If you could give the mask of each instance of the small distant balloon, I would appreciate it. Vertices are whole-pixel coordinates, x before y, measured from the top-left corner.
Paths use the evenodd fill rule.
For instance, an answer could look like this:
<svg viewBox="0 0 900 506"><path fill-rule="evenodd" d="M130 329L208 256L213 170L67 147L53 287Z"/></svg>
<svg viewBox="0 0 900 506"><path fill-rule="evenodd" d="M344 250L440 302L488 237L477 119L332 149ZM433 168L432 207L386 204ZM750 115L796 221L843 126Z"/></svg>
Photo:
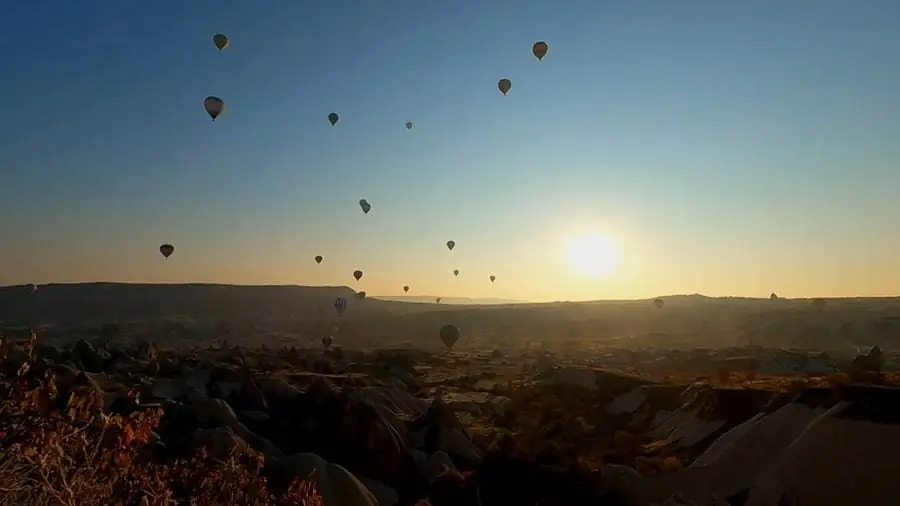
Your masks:
<svg viewBox="0 0 900 506"><path fill-rule="evenodd" d="M172 255L175 249L173 245L169 244L162 244L159 248L160 253L166 258L167 258Z"/></svg>
<svg viewBox="0 0 900 506"><path fill-rule="evenodd" d="M444 345L449 349L457 342L460 336L460 332L458 328L453 325L447 324L442 326L439 333L440 338Z"/></svg>
<svg viewBox="0 0 900 506"><path fill-rule="evenodd" d="M442 298L441 297L437 297L435 300L437 304L440 304L442 300Z"/></svg>
<svg viewBox="0 0 900 506"><path fill-rule="evenodd" d="M364 291L360 291L359 293L358 291L355 295L358 300L362 300L366 298L366 292Z"/></svg>
<svg viewBox="0 0 900 506"><path fill-rule="evenodd" d="M220 33L218 33L213 36L213 40L214 44L219 51L221 51L228 47L229 41L228 37Z"/></svg>
<svg viewBox="0 0 900 506"><path fill-rule="evenodd" d="M318 255L314 257L314 259L317 264L321 264L322 260L323 262L323 257L320 255Z"/></svg>
<svg viewBox="0 0 900 506"><path fill-rule="evenodd" d="M663 299L659 298L655 299L654 299L653 303L654 305L657 309L661 309L664 306L665 302Z"/></svg>
<svg viewBox="0 0 900 506"><path fill-rule="evenodd" d="M326 335L322 337L322 342L323 346L325 349L329 349L332 345L333 344L333 340L332 336L328 335Z"/></svg>
<svg viewBox="0 0 900 506"><path fill-rule="evenodd" d="M775 293L774 292L770 294L770 300L778 300L779 298L779 296Z"/></svg>
<svg viewBox="0 0 900 506"><path fill-rule="evenodd" d="M359 270L355 270L353 273L353 277L358 281L363 277L363 271Z"/></svg>
<svg viewBox="0 0 900 506"><path fill-rule="evenodd" d="M328 119L331 125L334 126L339 121L339 117L338 114L333 112L328 115Z"/></svg>
<svg viewBox="0 0 900 506"><path fill-rule="evenodd" d="M495 281L496 277L495 275L491 275L489 278L492 283Z"/></svg>
<svg viewBox="0 0 900 506"><path fill-rule="evenodd" d="M827 303L826 299L822 298L815 298L812 302L813 306L817 311L821 311L822 310L826 307Z"/></svg>
<svg viewBox="0 0 900 506"><path fill-rule="evenodd" d="M407 130L411 130L413 127L413 123L409 121L408 120L405 124Z"/></svg>
<svg viewBox="0 0 900 506"><path fill-rule="evenodd" d="M337 311L339 315L345 311L347 307L347 302L346 298L342 297L337 297L334 302L334 307Z"/></svg>
<svg viewBox="0 0 900 506"><path fill-rule="evenodd" d="M453 272L454 276L458 276L459 275L459 271L458 269L454 269Z"/></svg>
<svg viewBox="0 0 900 506"><path fill-rule="evenodd" d="M547 54L549 47L547 43L543 41L539 41L534 43L533 48L533 53L536 58L540 60Z"/></svg>
<svg viewBox="0 0 900 506"><path fill-rule="evenodd" d="M498 83L498 88L503 95L507 95L511 88L511 82L509 79L503 78Z"/></svg>
<svg viewBox="0 0 900 506"><path fill-rule="evenodd" d="M209 96L204 99L204 107L214 122L220 114L224 112L225 106L224 102L219 98L215 96Z"/></svg>
<svg viewBox="0 0 900 506"><path fill-rule="evenodd" d="M366 199L360 199L359 201L359 205L364 213L368 214L371 209L371 205L368 203Z"/></svg>
<svg viewBox="0 0 900 506"><path fill-rule="evenodd" d="M410 288L408 285L404 285L403 288L404 293L408 293Z"/></svg>
<svg viewBox="0 0 900 506"><path fill-rule="evenodd" d="M451 251L453 250L456 244L455 241L451 240L448 240L446 244L447 248Z"/></svg>

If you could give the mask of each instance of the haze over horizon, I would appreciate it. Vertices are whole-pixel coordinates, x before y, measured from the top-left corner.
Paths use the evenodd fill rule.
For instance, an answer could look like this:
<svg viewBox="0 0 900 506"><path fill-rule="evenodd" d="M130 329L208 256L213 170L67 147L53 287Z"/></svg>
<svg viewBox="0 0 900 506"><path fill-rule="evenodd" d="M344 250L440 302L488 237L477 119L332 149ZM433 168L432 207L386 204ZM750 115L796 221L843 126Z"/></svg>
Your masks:
<svg viewBox="0 0 900 506"><path fill-rule="evenodd" d="M382 297L407 294L532 301L634 299L677 293L766 297L771 291L785 297L891 296L900 292L899 237L891 232L900 210L900 143L899 3L890 0L726 3L709 0L646 4L573 0L552 4L513 0L438 2L274 2L265 6L241 2L112 2L89 0L69 5L37 0L10 4L0 19L0 72L4 130L0 140L0 237L3 241L0 284L100 281L183 283L345 285ZM610 243L618 261L589 258L597 249L568 250L572 240L597 235ZM221 96L229 109L213 124L202 109L205 95ZM216 31L229 35L231 46L219 53L210 40ZM539 63L530 52L537 40L549 42L549 54ZM499 94L496 81L506 76L513 82L508 97ZM158 254L161 242L177 246L169 260ZM362 197L373 205L367 216L356 205ZM332 128L326 118L334 110L342 119ZM359 284L350 275L357 268L366 272Z"/></svg>

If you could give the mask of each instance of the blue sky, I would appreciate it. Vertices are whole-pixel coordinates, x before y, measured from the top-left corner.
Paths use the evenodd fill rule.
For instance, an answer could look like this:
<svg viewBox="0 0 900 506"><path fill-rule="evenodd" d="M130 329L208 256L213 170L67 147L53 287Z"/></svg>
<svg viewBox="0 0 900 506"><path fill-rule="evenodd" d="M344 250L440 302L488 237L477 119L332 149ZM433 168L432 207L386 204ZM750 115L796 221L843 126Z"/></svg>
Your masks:
<svg viewBox="0 0 900 506"><path fill-rule="evenodd" d="M640 297L669 293L808 296L881 295L898 292L900 193L900 3L891 0L703 1L426 1L191 1L32 0L4 5L0 22L0 231L4 250L0 283L91 281L351 284L374 294L398 294L405 283L417 294L544 300ZM606 236L617 248L620 268L599 280L580 274L567 259L567 243L584 233ZM222 96L229 109L213 124L202 108L206 95ZM530 53L537 39L550 43L549 55L539 63ZM230 36L231 46L219 53L210 40L216 31ZM165 241L176 245L174 257L163 261L156 248ZM502 76L512 80L512 91L504 98L495 85ZM366 217L355 202L366 197L374 208ZM332 110L342 117L333 129L326 120ZM362 283L352 283L351 271L365 270ZM442 245L450 238L459 244L451 254Z"/></svg>

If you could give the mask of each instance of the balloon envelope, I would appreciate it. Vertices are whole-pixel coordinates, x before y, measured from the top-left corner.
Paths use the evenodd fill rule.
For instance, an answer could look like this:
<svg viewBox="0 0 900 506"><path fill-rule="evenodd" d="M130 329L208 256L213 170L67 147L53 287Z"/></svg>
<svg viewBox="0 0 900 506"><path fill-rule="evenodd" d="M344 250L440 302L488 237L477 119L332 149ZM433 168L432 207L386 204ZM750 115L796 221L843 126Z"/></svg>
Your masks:
<svg viewBox="0 0 900 506"><path fill-rule="evenodd" d="M204 107L210 116L214 122L220 114L224 112L225 106L224 102L220 98L213 96L209 96L204 99Z"/></svg>
<svg viewBox="0 0 900 506"><path fill-rule="evenodd" d="M317 264L319 264L323 261L323 257L320 255L318 255L314 257L314 258Z"/></svg>
<svg viewBox="0 0 900 506"><path fill-rule="evenodd" d="M460 333L459 329L453 325L448 324L441 327L439 335L443 343L448 349L453 347L453 346L457 341L459 339Z"/></svg>
<svg viewBox="0 0 900 506"><path fill-rule="evenodd" d="M224 34L218 33L213 36L213 40L214 44L220 51L224 49L228 46L229 42L228 38Z"/></svg>
<svg viewBox="0 0 900 506"><path fill-rule="evenodd" d="M409 293L408 292L410 288L408 285L404 285L406 286L403 286L403 290L405 293Z"/></svg>
<svg viewBox="0 0 900 506"><path fill-rule="evenodd" d="M543 41L539 41L534 43L533 48L533 53L536 58L540 60L547 54L549 47L547 43Z"/></svg>
<svg viewBox="0 0 900 506"><path fill-rule="evenodd" d="M459 275L459 271L458 269L454 269L453 272L454 276L458 276Z"/></svg>
<svg viewBox="0 0 900 506"><path fill-rule="evenodd" d="M411 122L406 122L405 127L406 125L407 130L411 130L413 126L413 123Z"/></svg>
<svg viewBox="0 0 900 506"><path fill-rule="evenodd" d="M173 245L169 244L164 244L159 247L159 249L160 253L166 258L167 258L171 255L172 255L175 249Z"/></svg>
<svg viewBox="0 0 900 506"><path fill-rule="evenodd" d="M366 199L359 199L359 204L363 212L367 215L371 208L371 206L367 201Z"/></svg>
<svg viewBox="0 0 900 506"><path fill-rule="evenodd" d="M456 244L455 241L451 240L447 241L446 245L448 248L448 249L452 251L454 248Z"/></svg>
<svg viewBox="0 0 900 506"><path fill-rule="evenodd" d="M663 299L656 298L653 302L656 308L659 309L663 307L665 302Z"/></svg>
<svg viewBox="0 0 900 506"><path fill-rule="evenodd" d="M438 297L435 299L437 304L441 304L440 303L442 299L441 297Z"/></svg>
<svg viewBox="0 0 900 506"><path fill-rule="evenodd" d="M511 82L509 79L503 78L505 79L501 79L498 83L498 88L502 94L506 95L510 90L511 88Z"/></svg>
<svg viewBox="0 0 900 506"><path fill-rule="evenodd" d="M347 300L343 297L337 297L334 302L334 308L337 310L338 314L342 314L346 308L347 306Z"/></svg>
<svg viewBox="0 0 900 506"><path fill-rule="evenodd" d="M489 278L492 283L495 281L496 277L495 275L491 275L490 278Z"/></svg>
<svg viewBox="0 0 900 506"><path fill-rule="evenodd" d="M339 117L337 113L331 113L328 115L328 119L331 125L333 126L339 121Z"/></svg>
<svg viewBox="0 0 900 506"><path fill-rule="evenodd" d="M358 281L363 277L363 271L359 270L355 270L353 273L354 278Z"/></svg>

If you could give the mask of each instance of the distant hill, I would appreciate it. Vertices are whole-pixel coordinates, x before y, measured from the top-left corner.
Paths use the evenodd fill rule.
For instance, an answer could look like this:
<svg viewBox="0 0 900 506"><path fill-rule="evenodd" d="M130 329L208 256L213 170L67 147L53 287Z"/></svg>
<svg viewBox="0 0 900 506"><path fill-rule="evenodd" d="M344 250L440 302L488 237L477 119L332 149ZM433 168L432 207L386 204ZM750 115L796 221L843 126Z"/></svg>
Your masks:
<svg viewBox="0 0 900 506"><path fill-rule="evenodd" d="M476 298L454 297L441 297L441 304L456 305L493 305L514 304L529 303L529 301L492 298ZM373 296L372 298L388 301L422 303L435 303L437 296Z"/></svg>

